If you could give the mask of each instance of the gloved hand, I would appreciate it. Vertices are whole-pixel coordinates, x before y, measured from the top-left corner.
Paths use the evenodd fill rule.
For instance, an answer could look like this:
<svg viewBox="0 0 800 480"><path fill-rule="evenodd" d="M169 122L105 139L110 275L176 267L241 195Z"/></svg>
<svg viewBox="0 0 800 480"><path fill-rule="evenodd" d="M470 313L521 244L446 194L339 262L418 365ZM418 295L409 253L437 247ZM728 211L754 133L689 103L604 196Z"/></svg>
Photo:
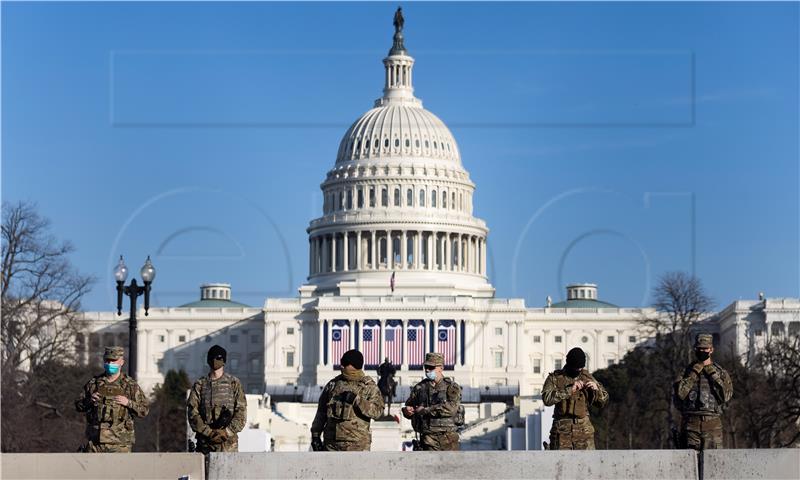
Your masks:
<svg viewBox="0 0 800 480"><path fill-rule="evenodd" d="M356 399L356 395L353 391L348 391L341 394L341 398L343 402L347 403L352 405Z"/></svg>
<svg viewBox="0 0 800 480"><path fill-rule="evenodd" d="M227 440L228 436L227 432L223 429L213 429L209 437L212 442L218 444L224 443Z"/></svg>
<svg viewBox="0 0 800 480"><path fill-rule="evenodd" d="M312 451L325 451L324 446L322 441L320 437L316 436L313 436L311 440L311 445Z"/></svg>

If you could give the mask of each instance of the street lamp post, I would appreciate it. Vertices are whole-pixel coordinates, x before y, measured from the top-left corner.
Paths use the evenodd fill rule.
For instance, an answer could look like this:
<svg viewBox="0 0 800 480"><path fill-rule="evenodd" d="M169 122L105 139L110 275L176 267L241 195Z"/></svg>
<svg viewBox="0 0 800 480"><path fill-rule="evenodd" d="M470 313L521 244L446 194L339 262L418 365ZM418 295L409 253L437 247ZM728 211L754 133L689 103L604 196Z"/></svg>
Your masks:
<svg viewBox="0 0 800 480"><path fill-rule="evenodd" d="M138 348L136 309L137 301L137 297L144 295L144 303L145 317L149 312L151 284L155 277L156 271L152 264L149 255L140 271L144 286L139 286L135 278L133 278L128 286L123 286L129 272L121 256L114 273L117 284L117 310L118 316L122 314L123 294L127 295L130 299L129 336L128 375L136 380Z"/></svg>

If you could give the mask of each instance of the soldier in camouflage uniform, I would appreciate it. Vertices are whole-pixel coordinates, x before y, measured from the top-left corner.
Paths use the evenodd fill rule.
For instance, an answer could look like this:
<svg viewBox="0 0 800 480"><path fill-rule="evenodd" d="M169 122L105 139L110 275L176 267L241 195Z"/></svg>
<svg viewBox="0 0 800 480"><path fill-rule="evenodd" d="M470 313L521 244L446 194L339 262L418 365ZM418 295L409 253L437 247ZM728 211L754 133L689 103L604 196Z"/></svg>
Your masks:
<svg viewBox="0 0 800 480"><path fill-rule="evenodd" d="M209 374L198 379L191 388L187 402L187 414L190 427L196 434L196 451L206 454L213 452L238 452L238 432L242 431L246 422L246 398L240 380L224 371L227 355L226 349L218 345L213 345L207 353L207 362L210 368Z"/></svg>
<svg viewBox="0 0 800 480"><path fill-rule="evenodd" d="M674 383L675 402L682 414L682 424L679 442L681 448L689 448L697 450L722 448L723 436L721 414L724 406L732 398L733 390L730 376L723 368L711 360L713 350L713 337L709 334L697 334L694 347L697 362L686 367L683 377Z"/></svg>
<svg viewBox="0 0 800 480"><path fill-rule="evenodd" d="M147 416L149 408L147 399L136 381L120 371L124 363L124 351L122 347L112 346L104 349L104 373L94 377L83 387L83 395L74 403L78 412L85 413L87 421L86 436L88 442L79 449L84 452L98 453L117 452L130 452L135 441L133 416L142 417Z"/></svg>
<svg viewBox="0 0 800 480"><path fill-rule="evenodd" d="M311 427L312 445L313 451L369 451L371 444L370 420L376 420L381 416L384 406L383 398L373 379L365 375L362 369L364 362L363 355L356 350L349 350L340 358L341 374L327 383L321 393L316 414Z"/></svg>
<svg viewBox="0 0 800 480"><path fill-rule="evenodd" d="M589 417L589 407L593 405L601 409L608 402L608 394L602 385L585 369L586 355L580 348L574 348L568 352L564 369L556 370L548 375L542 390L542 399L546 406L555 405L552 427L550 433L550 450L591 450L595 449L594 436L595 431Z"/></svg>
<svg viewBox="0 0 800 480"><path fill-rule="evenodd" d="M458 427L464 424L464 411L461 405L461 387L451 378L443 376L443 356L439 353L427 353L424 362L425 378L413 387L402 411L404 417L411 419L415 431L420 435L419 444L423 450L433 450L437 451L452 450L460 450Z"/></svg>

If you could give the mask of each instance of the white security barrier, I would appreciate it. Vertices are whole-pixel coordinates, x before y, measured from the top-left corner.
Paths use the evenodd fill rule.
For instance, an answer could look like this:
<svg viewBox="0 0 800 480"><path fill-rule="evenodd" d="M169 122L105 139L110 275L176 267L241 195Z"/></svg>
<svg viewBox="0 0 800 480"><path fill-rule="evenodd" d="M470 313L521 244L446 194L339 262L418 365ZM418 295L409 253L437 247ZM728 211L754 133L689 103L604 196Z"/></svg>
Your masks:
<svg viewBox="0 0 800 480"><path fill-rule="evenodd" d="M202 454L192 453L53 453L46 454L26 453L17 454L6 453L0 455L0 478L4 479L80 480L97 479L120 480L124 479L177 480L182 477L188 480L204 480L204 459Z"/></svg>
<svg viewBox="0 0 800 480"><path fill-rule="evenodd" d="M449 452L297 452L211 454L208 468L209 480L247 479L401 479L405 480L420 479L581 479L697 479L697 458L695 452L688 450L616 450L612 451L475 451Z"/></svg>
<svg viewBox="0 0 800 480"><path fill-rule="evenodd" d="M795 480L800 479L800 449L757 449L750 450L739 449L735 450L708 450L703 453L703 480L730 479L790 479Z"/></svg>

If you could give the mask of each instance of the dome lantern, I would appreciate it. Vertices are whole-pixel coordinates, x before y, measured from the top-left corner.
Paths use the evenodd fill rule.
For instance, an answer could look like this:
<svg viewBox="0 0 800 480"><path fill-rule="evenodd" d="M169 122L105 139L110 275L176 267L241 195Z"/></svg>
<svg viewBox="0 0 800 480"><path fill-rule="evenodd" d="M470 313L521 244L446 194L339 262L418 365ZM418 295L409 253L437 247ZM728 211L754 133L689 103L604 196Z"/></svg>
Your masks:
<svg viewBox="0 0 800 480"><path fill-rule="evenodd" d="M404 21L402 9L398 6L393 22L395 29L392 46L387 57L383 60L385 71L385 82L382 97L375 102L375 107L398 103L408 103L421 106L421 101L413 96L412 75L414 60L408 53L404 45L404 37L402 32Z"/></svg>

